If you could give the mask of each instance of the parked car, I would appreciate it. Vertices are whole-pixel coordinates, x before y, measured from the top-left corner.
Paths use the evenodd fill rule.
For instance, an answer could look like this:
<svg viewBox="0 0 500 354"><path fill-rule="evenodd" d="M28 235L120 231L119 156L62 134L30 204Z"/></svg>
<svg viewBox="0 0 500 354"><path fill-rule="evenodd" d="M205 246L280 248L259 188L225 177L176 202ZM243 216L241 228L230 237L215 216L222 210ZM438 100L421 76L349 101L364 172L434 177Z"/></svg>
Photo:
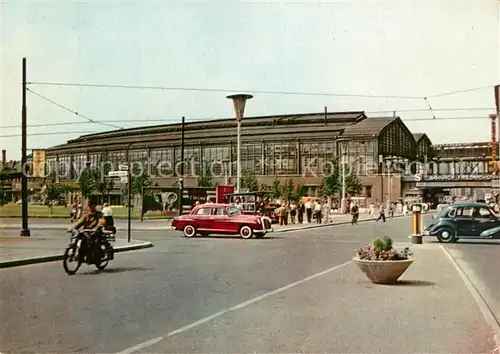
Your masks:
<svg viewBox="0 0 500 354"><path fill-rule="evenodd" d="M496 239L500 238L500 220L495 214L491 207L483 203L465 202L458 202L442 208L433 218L431 225L427 226L422 234L425 236L435 236L440 242L447 243L455 242L462 238L465 239Z"/></svg>
<svg viewBox="0 0 500 354"><path fill-rule="evenodd" d="M211 234L238 234L244 239L248 239L254 236L257 238L262 238L269 232L273 231L270 218L265 216L243 214L241 209L231 205L223 204L203 204L193 208L189 214L176 217L172 222L172 229L183 232L185 237L192 237L198 234L204 236Z"/></svg>

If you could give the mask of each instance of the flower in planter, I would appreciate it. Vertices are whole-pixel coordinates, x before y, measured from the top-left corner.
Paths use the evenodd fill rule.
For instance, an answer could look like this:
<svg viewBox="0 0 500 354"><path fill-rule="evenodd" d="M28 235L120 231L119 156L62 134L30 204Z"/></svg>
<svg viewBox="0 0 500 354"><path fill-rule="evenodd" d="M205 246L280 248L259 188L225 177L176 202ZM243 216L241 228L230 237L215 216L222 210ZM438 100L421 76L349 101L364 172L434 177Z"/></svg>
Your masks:
<svg viewBox="0 0 500 354"><path fill-rule="evenodd" d="M364 260L373 260L377 261L392 260L403 260L408 259L413 255L408 247L407 247L402 250L398 251L393 248L393 242L390 237L384 236L384 237L375 239L372 244L369 244L363 248L357 249L357 255L359 259Z"/></svg>

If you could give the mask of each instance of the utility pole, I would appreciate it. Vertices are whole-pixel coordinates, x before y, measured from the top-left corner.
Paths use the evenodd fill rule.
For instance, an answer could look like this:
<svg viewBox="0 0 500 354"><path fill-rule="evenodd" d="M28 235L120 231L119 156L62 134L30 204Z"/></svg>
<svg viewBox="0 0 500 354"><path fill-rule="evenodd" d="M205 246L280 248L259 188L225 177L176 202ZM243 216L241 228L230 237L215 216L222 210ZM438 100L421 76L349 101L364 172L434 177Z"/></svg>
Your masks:
<svg viewBox="0 0 500 354"><path fill-rule="evenodd" d="M346 189L345 168L345 164L346 148L347 142L341 142L341 149L342 157L341 155L342 169L342 186L341 207L341 212L342 214L346 213Z"/></svg>
<svg viewBox="0 0 500 354"><path fill-rule="evenodd" d="M27 108L26 104L27 82L27 65L26 58L22 58L22 107L21 128L22 132L21 151L21 164L22 168L21 185L22 218L22 228L19 236L23 236L30 237L30 231L28 227L28 172L26 168L27 156Z"/></svg>
<svg viewBox="0 0 500 354"><path fill-rule="evenodd" d="M179 180L179 215L183 215L183 200L184 180L183 182L184 174L184 147L185 125L185 118L183 115L181 122L181 168Z"/></svg>
<svg viewBox="0 0 500 354"><path fill-rule="evenodd" d="M499 121L500 119L500 85L496 85L494 88L495 101L496 107L496 117ZM494 163L497 163L495 170L498 174L498 184L499 182L498 189L498 199L497 203L499 203L500 201L500 172L498 166L499 165L495 160ZM499 139L498 137L499 151L500 149L500 122L498 125L498 129ZM496 153L497 146L492 146Z"/></svg>
<svg viewBox="0 0 500 354"><path fill-rule="evenodd" d="M131 181L132 183L131 176L131 165L130 152L130 148L131 144L129 144L127 150L127 162L128 170L127 168L128 194L128 241L130 244L131 240L131 214L132 190Z"/></svg>

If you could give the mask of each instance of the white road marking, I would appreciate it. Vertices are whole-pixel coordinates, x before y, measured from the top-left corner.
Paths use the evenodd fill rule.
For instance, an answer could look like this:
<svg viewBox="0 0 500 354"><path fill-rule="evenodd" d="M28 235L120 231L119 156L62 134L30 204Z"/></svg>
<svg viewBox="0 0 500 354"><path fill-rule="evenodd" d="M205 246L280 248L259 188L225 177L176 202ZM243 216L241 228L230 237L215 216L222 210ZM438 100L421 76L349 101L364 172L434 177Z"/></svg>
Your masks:
<svg viewBox="0 0 500 354"><path fill-rule="evenodd" d="M168 333L164 336L160 336L149 340L131 347L119 352L118 354L130 354L151 346L176 334L182 333L221 316L232 311L236 311L262 300L270 296L277 294L313 279L339 269L351 263L353 261L349 261L344 263L307 277L300 280L277 289L263 294L224 310L218 312Z"/></svg>
<svg viewBox="0 0 500 354"><path fill-rule="evenodd" d="M445 254L447 255L457 272L464 282L467 288L475 301L481 312L486 321L491 328L493 332L493 336L497 346L493 351L493 354L500 346L500 325L494 315L492 311L486 302L471 280L443 244L441 247Z"/></svg>

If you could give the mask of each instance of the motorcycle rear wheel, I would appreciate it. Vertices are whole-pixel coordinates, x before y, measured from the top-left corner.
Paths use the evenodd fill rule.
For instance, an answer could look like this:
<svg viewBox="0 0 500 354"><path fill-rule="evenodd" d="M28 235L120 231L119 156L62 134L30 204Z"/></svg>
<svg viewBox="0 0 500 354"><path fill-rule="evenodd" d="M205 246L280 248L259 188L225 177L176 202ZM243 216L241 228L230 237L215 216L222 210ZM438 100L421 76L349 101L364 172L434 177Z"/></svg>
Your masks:
<svg viewBox="0 0 500 354"><path fill-rule="evenodd" d="M65 251L63 261L63 267L65 271L68 275L73 275L77 272L80 267L82 262L81 257L79 251L80 251L75 243L73 243L68 246ZM76 268L72 269L71 270L68 263L72 261L76 262Z"/></svg>
<svg viewBox="0 0 500 354"><path fill-rule="evenodd" d="M108 265L111 258L111 254L112 250L106 245L101 245L101 248L104 253L105 256L101 260L96 263L95 264L95 265L98 270L102 270L106 268L107 264Z"/></svg>

